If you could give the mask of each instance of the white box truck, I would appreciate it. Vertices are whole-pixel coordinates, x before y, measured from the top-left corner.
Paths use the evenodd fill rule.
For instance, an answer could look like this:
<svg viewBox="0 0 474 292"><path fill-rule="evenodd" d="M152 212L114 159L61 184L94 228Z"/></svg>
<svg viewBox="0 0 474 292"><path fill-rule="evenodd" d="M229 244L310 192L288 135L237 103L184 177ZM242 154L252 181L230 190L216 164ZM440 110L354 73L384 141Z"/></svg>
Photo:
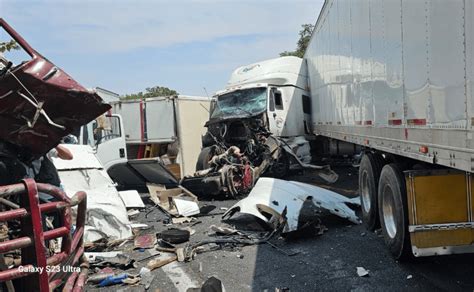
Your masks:
<svg viewBox="0 0 474 292"><path fill-rule="evenodd" d="M180 177L193 175L201 147L201 138L205 131L204 125L209 116L211 98L178 95L178 96L160 97L122 101L118 100L110 100L112 108L107 114L99 117L94 121L82 127L78 136L80 144L91 145L95 150L97 156L119 188L146 190L146 183L150 182L172 186L176 186Z"/></svg>
<svg viewBox="0 0 474 292"><path fill-rule="evenodd" d="M369 230L373 230L381 225L385 242L395 258L474 252L474 200L472 186L472 173L474 166L473 126L474 118L473 88L474 66L474 2L459 0L414 1L410 0L326 0L320 14L304 57L308 70L312 107L312 127L315 134L340 143L351 143L365 146L359 170L359 189L361 196L363 220Z"/></svg>
<svg viewBox="0 0 474 292"><path fill-rule="evenodd" d="M194 174L195 170L195 165L200 151L201 137L205 133L206 129L204 126L209 116L211 98L205 97L179 95L175 96L149 98L138 100L128 100L111 102L112 108L112 113L120 115L123 120L125 139L127 145L128 155L130 159L142 158L145 153L138 153L146 150L145 145L160 145L162 153L167 153L171 156L176 156L176 163L180 165L176 177L181 177Z"/></svg>

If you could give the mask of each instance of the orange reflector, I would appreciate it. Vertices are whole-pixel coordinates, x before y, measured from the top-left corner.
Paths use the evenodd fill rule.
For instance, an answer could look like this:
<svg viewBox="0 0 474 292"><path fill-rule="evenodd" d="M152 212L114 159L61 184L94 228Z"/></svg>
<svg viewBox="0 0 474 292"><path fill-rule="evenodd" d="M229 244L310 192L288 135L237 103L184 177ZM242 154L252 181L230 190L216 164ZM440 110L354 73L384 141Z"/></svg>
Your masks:
<svg viewBox="0 0 474 292"><path fill-rule="evenodd" d="M426 146L420 146L419 150L420 152L425 154L428 153L428 147Z"/></svg>

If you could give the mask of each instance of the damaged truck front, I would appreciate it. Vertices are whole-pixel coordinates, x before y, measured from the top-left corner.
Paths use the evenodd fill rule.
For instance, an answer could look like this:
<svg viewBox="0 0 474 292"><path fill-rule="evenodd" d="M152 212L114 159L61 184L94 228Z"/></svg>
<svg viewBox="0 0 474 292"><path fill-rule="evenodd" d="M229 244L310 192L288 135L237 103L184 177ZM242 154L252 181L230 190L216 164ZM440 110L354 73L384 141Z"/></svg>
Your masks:
<svg viewBox="0 0 474 292"><path fill-rule="evenodd" d="M62 286L66 291L83 289L88 271L87 261L83 256L83 247L84 224L86 216L86 194L81 191L69 198L60 187L43 183L38 179L34 163L46 160L45 154L58 144L64 136L75 132L84 124L110 109L97 94L86 89L36 51L0 17L0 266L0 290L16 291L51 291ZM60 220L54 219L53 223L45 218L52 213ZM76 205L76 218L73 223L72 209ZM40 199L41 195L50 197L48 203ZM62 242L54 248L53 241ZM72 268L66 272L63 267ZM48 268L53 266L58 267L52 270Z"/></svg>
<svg viewBox="0 0 474 292"><path fill-rule="evenodd" d="M285 177L290 169L301 168L314 168L322 178L330 182L337 181L337 175L327 167L311 165L311 158L309 141L312 137L310 133L311 109L309 94L307 87L307 75L301 59L296 57L282 57L238 68L233 72L225 90L217 93L211 107L210 118L206 125L208 130L202 139L203 147L198 159L195 176L184 178L182 184L197 194L218 194L223 193L228 195L247 194L252 188L257 179L265 172L277 177Z"/></svg>

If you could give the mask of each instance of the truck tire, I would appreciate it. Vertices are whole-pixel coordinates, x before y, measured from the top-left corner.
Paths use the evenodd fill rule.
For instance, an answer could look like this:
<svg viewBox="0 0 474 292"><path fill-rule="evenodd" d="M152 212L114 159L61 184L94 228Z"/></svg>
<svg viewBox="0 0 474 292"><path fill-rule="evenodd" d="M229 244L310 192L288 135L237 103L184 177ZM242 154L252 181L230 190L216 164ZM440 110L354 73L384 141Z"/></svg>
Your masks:
<svg viewBox="0 0 474 292"><path fill-rule="evenodd" d="M378 205L377 201L378 193L378 184L380 176L384 163L384 159L380 154L368 152L364 154L361 160L359 168L359 190L361 202L362 216L363 222L367 230L373 231L380 226L378 211Z"/></svg>
<svg viewBox="0 0 474 292"><path fill-rule="evenodd" d="M214 147L210 146L211 147L204 147L201 151L198 157L198 159L196 165L196 171L207 169L209 168L209 162L212 157L213 157L214 153Z"/></svg>
<svg viewBox="0 0 474 292"><path fill-rule="evenodd" d="M413 257L408 229L408 214L407 199L405 179L402 172L397 164L391 163L383 167L380 178L378 190L379 213L383 236L385 243L396 260L406 260Z"/></svg>

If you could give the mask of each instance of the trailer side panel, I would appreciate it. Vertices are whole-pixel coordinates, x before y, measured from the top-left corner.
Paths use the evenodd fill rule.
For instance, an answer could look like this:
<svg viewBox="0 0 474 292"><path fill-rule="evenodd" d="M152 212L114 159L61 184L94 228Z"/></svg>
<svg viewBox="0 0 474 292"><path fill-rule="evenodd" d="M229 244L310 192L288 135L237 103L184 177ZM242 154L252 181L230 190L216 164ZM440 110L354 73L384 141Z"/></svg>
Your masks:
<svg viewBox="0 0 474 292"><path fill-rule="evenodd" d="M473 49L473 5L471 1L453 0L416 1L404 0L327 0L319 17L305 56L309 71L313 111L313 130L317 134L368 146L379 150L467 171L473 171L472 122L473 105L472 101Z"/></svg>

